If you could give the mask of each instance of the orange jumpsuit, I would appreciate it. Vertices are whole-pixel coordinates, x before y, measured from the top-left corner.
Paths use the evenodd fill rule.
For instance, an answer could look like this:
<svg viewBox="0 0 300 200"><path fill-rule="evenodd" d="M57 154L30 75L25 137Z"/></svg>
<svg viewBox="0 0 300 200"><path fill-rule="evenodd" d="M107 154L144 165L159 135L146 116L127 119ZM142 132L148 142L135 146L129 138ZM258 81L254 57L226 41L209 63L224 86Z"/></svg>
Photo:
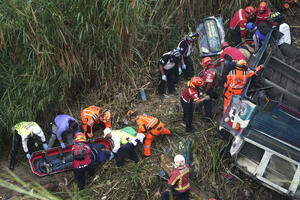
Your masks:
<svg viewBox="0 0 300 200"><path fill-rule="evenodd" d="M169 129L164 128L164 123L163 123L155 117L142 115L138 115L135 120L139 128L138 129L138 133L142 133L145 134L146 138L145 142L144 143L144 155L146 156L150 156L151 154L151 144L154 139L155 138L159 135L170 135L171 133Z"/></svg>
<svg viewBox="0 0 300 200"><path fill-rule="evenodd" d="M227 76L227 81L224 85L224 89L225 87L226 89L224 97L224 108L223 113L225 113L227 107L230 101L232 95L241 95L248 78L252 76L262 68L259 65L255 71L249 70L237 69L231 70L229 74Z"/></svg>
<svg viewBox="0 0 300 200"><path fill-rule="evenodd" d="M86 135L90 138L94 137L93 136L93 128L94 124L100 124L101 122L104 123L106 129L111 127L111 116L110 111L108 111L96 106L91 106L89 107L84 109L81 113L81 117L83 125L84 130L84 134L88 134Z"/></svg>

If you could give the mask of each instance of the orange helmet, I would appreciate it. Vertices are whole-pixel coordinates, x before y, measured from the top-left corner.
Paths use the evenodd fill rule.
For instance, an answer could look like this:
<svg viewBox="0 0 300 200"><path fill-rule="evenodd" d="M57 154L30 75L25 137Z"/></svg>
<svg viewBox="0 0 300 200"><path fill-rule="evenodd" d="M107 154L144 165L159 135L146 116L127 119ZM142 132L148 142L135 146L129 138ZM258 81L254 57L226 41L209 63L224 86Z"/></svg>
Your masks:
<svg viewBox="0 0 300 200"><path fill-rule="evenodd" d="M129 121L131 118L131 117L136 116L137 112L133 110L129 110L126 115Z"/></svg>
<svg viewBox="0 0 300 200"><path fill-rule="evenodd" d="M248 66L247 62L245 61L247 60L240 60L236 62L236 68L239 69L246 69Z"/></svg>
<svg viewBox="0 0 300 200"><path fill-rule="evenodd" d="M202 78L200 77L194 77L191 79L191 83L196 87L200 88L203 84L204 82Z"/></svg>
<svg viewBox="0 0 300 200"><path fill-rule="evenodd" d="M84 133L80 132L78 132L75 136L75 142L77 143L82 142L86 142L86 137Z"/></svg>
<svg viewBox="0 0 300 200"><path fill-rule="evenodd" d="M245 8L245 11L252 17L254 17L255 13L255 10L253 6L249 6Z"/></svg>
<svg viewBox="0 0 300 200"><path fill-rule="evenodd" d="M267 9L267 3L263 1L259 4L259 6L258 10L261 11L263 11Z"/></svg>
<svg viewBox="0 0 300 200"><path fill-rule="evenodd" d="M202 64L203 66L207 66L211 64L212 64L212 59L210 57L206 57L202 59Z"/></svg>

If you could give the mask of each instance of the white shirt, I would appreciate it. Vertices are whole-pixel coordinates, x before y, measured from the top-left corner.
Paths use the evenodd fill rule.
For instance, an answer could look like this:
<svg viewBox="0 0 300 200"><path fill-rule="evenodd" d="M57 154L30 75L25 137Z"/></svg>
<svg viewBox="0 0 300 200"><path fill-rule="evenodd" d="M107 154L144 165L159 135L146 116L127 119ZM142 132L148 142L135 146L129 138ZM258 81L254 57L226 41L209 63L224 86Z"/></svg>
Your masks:
<svg viewBox="0 0 300 200"><path fill-rule="evenodd" d="M291 44L291 37L290 28L288 24L284 23L283 23L279 25L279 30L283 35L278 42L278 45L280 45L284 43Z"/></svg>

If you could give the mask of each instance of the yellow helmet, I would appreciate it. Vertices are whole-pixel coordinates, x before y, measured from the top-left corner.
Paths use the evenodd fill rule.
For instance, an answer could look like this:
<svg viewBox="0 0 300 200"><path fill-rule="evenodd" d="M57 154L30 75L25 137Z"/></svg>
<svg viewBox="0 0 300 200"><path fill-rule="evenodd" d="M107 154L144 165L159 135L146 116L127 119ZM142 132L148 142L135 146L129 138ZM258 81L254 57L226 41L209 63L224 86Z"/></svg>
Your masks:
<svg viewBox="0 0 300 200"><path fill-rule="evenodd" d="M77 143L82 142L86 142L86 137L84 133L80 132L78 132L75 136L75 142Z"/></svg>

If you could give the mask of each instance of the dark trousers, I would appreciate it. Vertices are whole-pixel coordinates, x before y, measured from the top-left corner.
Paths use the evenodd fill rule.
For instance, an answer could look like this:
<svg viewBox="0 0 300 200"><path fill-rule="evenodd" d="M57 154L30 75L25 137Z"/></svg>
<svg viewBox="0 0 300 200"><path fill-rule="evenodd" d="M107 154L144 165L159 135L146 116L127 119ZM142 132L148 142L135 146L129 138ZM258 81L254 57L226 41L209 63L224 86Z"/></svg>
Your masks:
<svg viewBox="0 0 300 200"><path fill-rule="evenodd" d="M234 42L236 47L240 42L241 44L241 38L240 31L239 27L237 27L234 29L229 28L229 31L231 35L231 38Z"/></svg>
<svg viewBox="0 0 300 200"><path fill-rule="evenodd" d="M134 147L131 143L127 143L118 150L116 158L116 166L121 167L119 166L123 166L124 162L124 160L127 156L128 157L134 161L137 162L139 161L138 157L135 151L134 152Z"/></svg>
<svg viewBox="0 0 300 200"><path fill-rule="evenodd" d="M207 93L207 95L211 96L210 97L210 100L205 100L203 103L204 108L205 112L205 117L210 118L212 118L212 99L216 99L218 98L218 94L211 88Z"/></svg>
<svg viewBox="0 0 300 200"><path fill-rule="evenodd" d="M189 198L189 192L190 192L189 190L185 192L179 192L175 190L172 190L173 196L174 197L176 197L180 199L181 200L188 200ZM169 191L164 191L161 196L162 198L162 200L169 200L170 196L169 198L170 194L169 196Z"/></svg>
<svg viewBox="0 0 300 200"><path fill-rule="evenodd" d="M91 164L87 166L82 168L78 168L74 169L74 176L77 182L77 183L79 190L85 189L84 188L86 180L86 173L87 171L89 176L93 176L95 173L95 167L93 163L91 163Z"/></svg>
<svg viewBox="0 0 300 200"><path fill-rule="evenodd" d="M184 101L182 97L180 97L180 101L183 109L183 121L185 121L186 125L186 130L189 131L192 129L191 124L192 124L193 114L193 105L192 103L188 103Z"/></svg>
<svg viewBox="0 0 300 200"><path fill-rule="evenodd" d="M9 167L12 171L13 170L15 165L16 159L18 152L20 145L21 147L22 140L21 136L15 131L13 135L13 141L11 155L10 153L11 158ZM27 144L28 150L30 154L35 151L34 142L32 137L28 136L28 139Z"/></svg>
<svg viewBox="0 0 300 200"><path fill-rule="evenodd" d="M186 56L188 57L184 57L184 62L186 66L186 70L183 70L183 73L186 79L189 79L194 76L194 71L193 62L191 58L189 57L191 56Z"/></svg>
<svg viewBox="0 0 300 200"><path fill-rule="evenodd" d="M167 80L165 81L161 79L161 73L160 76L160 83L158 87L158 94L160 95L164 94L165 90L165 84L167 81L167 85L169 93L171 93L175 91L175 85L176 77L176 73L178 73L178 67L175 65L174 67L168 70L165 70L164 68L164 72L167 78Z"/></svg>
<svg viewBox="0 0 300 200"><path fill-rule="evenodd" d="M222 87L225 85L223 84L227 82L227 76L231 70L235 69L235 64L236 63L232 62L225 60L224 63L224 67L222 76L220 82L220 86Z"/></svg>

